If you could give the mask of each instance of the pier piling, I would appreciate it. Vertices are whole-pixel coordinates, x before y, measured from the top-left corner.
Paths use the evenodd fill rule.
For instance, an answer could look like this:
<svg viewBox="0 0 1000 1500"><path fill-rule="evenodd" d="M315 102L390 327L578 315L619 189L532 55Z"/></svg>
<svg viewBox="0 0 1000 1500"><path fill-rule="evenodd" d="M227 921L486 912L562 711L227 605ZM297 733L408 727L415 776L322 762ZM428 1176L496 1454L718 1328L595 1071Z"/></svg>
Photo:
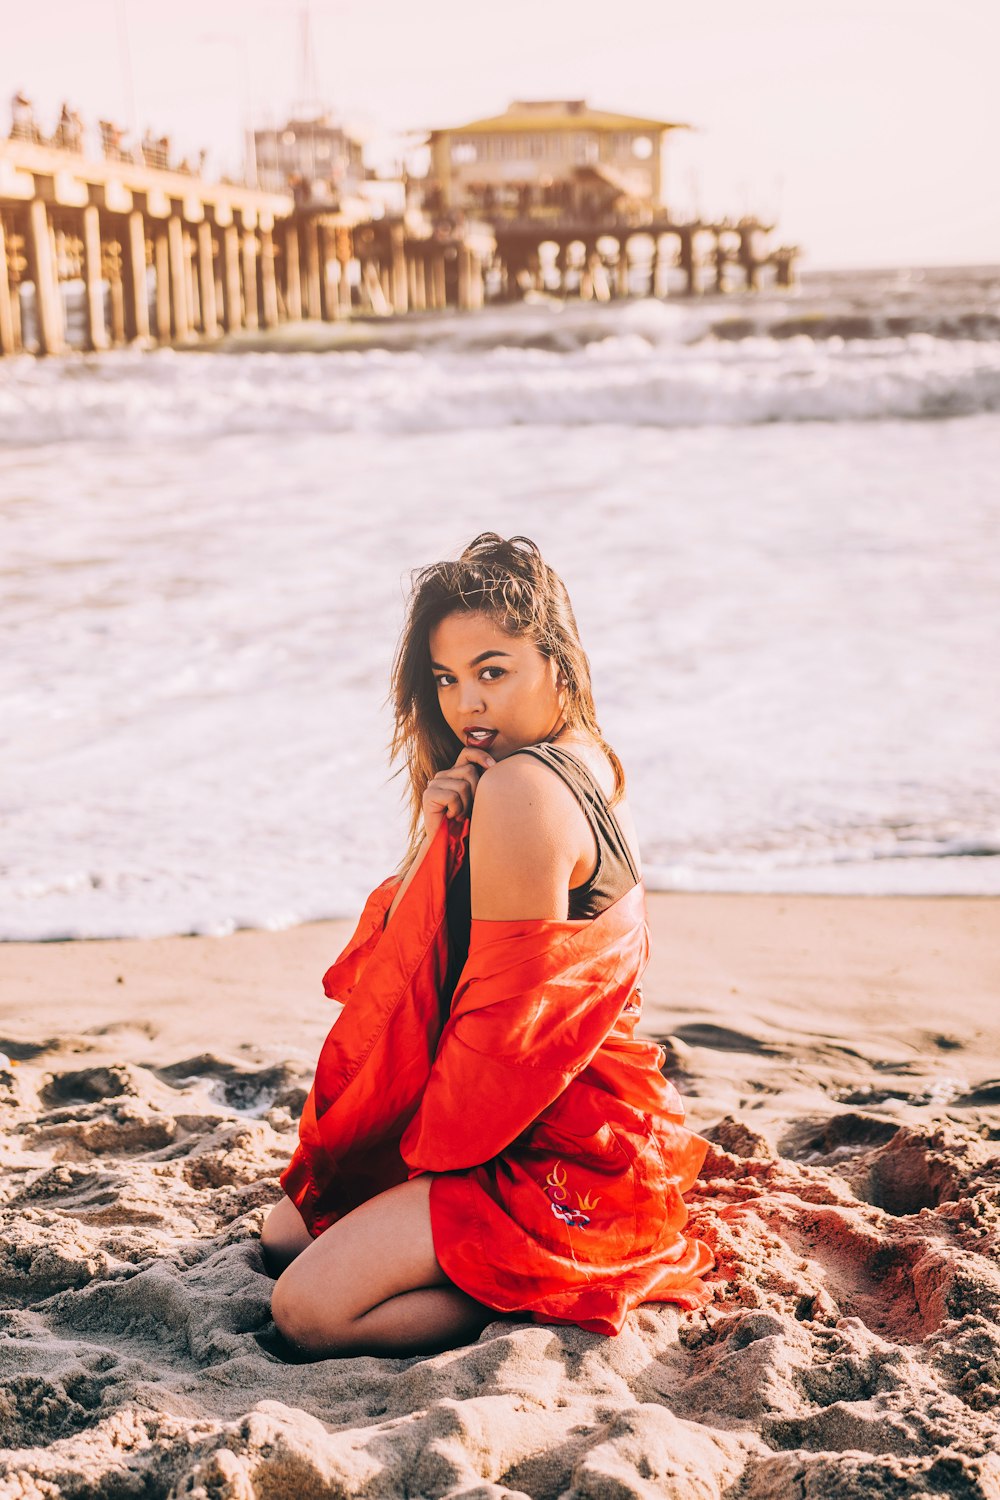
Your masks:
<svg viewBox="0 0 1000 1500"><path fill-rule="evenodd" d="M406 313L409 309L409 291L406 261L403 224L401 222L390 227L390 242L392 302L393 310L397 313Z"/></svg>
<svg viewBox="0 0 1000 1500"><path fill-rule="evenodd" d="M300 264L300 250L298 230L295 222L288 222L283 230L285 279L284 294L286 315L290 321L299 321L302 316L302 306Z"/></svg>
<svg viewBox="0 0 1000 1500"><path fill-rule="evenodd" d="M211 223L205 218L197 227L197 249L198 283L200 306L200 330L207 338L214 338L218 332L218 320L215 272L215 242Z"/></svg>
<svg viewBox="0 0 1000 1500"><path fill-rule="evenodd" d="M83 208L82 220L84 259L85 311L88 348L96 352L107 348L109 342L105 320L103 280L105 267L101 239L99 211L96 205L89 203Z"/></svg>
<svg viewBox="0 0 1000 1500"><path fill-rule="evenodd" d="M13 310L13 302L8 271L6 231L3 217L0 213L0 355L13 355L17 350Z"/></svg>
<svg viewBox="0 0 1000 1500"><path fill-rule="evenodd" d="M56 265L46 205L41 198L33 198L28 207L28 239L29 263L35 289L35 304L39 341L39 352L49 355L60 353L63 347L63 327L62 310L58 287Z"/></svg>
<svg viewBox="0 0 1000 1500"><path fill-rule="evenodd" d="M272 230L261 229L259 233L260 308L262 325L268 329L277 326L279 321L279 312L275 260L275 247Z"/></svg>
<svg viewBox="0 0 1000 1500"><path fill-rule="evenodd" d="M321 269L319 238L319 226L313 217L303 222L302 228L305 250L305 260L304 311L306 318L321 320L323 314L322 305Z"/></svg>
<svg viewBox="0 0 1000 1500"><path fill-rule="evenodd" d="M133 208L127 215L123 263L124 293L124 336L126 340L137 339L143 342L148 341L150 333L147 278L146 230L142 211Z"/></svg>
<svg viewBox="0 0 1000 1500"><path fill-rule="evenodd" d="M178 213L172 213L167 221L167 253L170 283L169 288L169 312L171 316L173 338L179 341L187 341L191 333L191 323L188 300L187 272L182 221Z"/></svg>
<svg viewBox="0 0 1000 1500"><path fill-rule="evenodd" d="M244 226L241 236L241 253L243 280L244 326L249 329L257 329L259 325L258 300L257 255L257 239L254 230Z"/></svg>
<svg viewBox="0 0 1000 1500"><path fill-rule="evenodd" d="M229 222L222 228L224 326L227 333L235 332L242 327L242 300L240 278L240 259L239 232L235 223Z"/></svg>

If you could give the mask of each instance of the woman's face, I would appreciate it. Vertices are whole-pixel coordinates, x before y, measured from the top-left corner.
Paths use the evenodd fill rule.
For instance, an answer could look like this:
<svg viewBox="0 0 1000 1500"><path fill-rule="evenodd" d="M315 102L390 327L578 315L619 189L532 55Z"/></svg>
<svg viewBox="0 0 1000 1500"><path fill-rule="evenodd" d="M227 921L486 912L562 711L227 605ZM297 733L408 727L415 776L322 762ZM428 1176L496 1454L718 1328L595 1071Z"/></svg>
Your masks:
<svg viewBox="0 0 1000 1500"><path fill-rule="evenodd" d="M548 738L561 727L564 693L555 662L545 657L531 640L508 634L486 614L461 611L446 616L429 633L431 664L443 718L462 745L476 745L487 750L498 761L523 746ZM484 736L469 735L477 729L491 732Z"/></svg>

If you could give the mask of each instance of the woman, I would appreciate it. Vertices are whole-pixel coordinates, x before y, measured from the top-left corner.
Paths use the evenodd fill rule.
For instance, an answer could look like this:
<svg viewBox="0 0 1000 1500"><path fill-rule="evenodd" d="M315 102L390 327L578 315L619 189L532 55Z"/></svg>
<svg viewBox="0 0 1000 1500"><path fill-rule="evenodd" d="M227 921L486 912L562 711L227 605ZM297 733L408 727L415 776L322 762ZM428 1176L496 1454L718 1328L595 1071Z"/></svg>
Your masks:
<svg viewBox="0 0 1000 1500"><path fill-rule="evenodd" d="M294 1156L281 1181L287 1196L271 1211L262 1233L265 1255L278 1276L271 1305L278 1330L299 1350L312 1354L429 1352L473 1339L501 1313L617 1334L630 1308L646 1301L674 1301L693 1309L711 1299L700 1275L715 1263L708 1246L681 1234L688 1214L681 1194L695 1182L708 1143L685 1127L682 1101L660 1072L661 1048L634 1036L649 942L636 840L621 763L599 732L586 658L565 587L530 540L483 533L454 561L419 571L393 667L394 753L404 753L412 789L411 841L401 871L371 892L352 940L323 979L326 992L345 1004L321 1052Z"/></svg>

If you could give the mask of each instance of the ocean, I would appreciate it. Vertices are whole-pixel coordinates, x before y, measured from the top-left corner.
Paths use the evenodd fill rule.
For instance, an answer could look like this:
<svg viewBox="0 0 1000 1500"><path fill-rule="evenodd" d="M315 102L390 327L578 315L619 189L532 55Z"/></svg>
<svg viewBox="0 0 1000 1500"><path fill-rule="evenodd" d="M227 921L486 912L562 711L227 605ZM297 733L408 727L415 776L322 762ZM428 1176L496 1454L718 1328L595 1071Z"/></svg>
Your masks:
<svg viewBox="0 0 1000 1500"><path fill-rule="evenodd" d="M579 305L550 301L393 323L292 329L214 349L0 361L0 939L47 939L228 931L356 914L364 895L396 866L405 844L405 786L388 761L388 676L411 569L456 553L479 530L532 536L567 582L592 668L601 726L625 764L648 890L1000 894L1000 267L807 274L796 292Z"/></svg>

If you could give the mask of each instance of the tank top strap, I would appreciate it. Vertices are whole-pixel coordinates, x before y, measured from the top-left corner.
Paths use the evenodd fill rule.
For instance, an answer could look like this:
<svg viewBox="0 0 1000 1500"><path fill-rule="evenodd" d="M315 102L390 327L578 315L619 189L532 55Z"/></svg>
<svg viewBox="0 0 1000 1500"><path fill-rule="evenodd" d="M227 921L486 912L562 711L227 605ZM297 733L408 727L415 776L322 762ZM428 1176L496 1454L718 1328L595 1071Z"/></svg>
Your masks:
<svg viewBox="0 0 1000 1500"><path fill-rule="evenodd" d="M601 874L606 854L610 854L613 864L624 866L635 885L641 878L628 844L603 790L583 762L571 753L551 742L543 741L525 746L512 753L529 753L547 763L573 791L594 833L598 849L598 865L590 884Z"/></svg>

